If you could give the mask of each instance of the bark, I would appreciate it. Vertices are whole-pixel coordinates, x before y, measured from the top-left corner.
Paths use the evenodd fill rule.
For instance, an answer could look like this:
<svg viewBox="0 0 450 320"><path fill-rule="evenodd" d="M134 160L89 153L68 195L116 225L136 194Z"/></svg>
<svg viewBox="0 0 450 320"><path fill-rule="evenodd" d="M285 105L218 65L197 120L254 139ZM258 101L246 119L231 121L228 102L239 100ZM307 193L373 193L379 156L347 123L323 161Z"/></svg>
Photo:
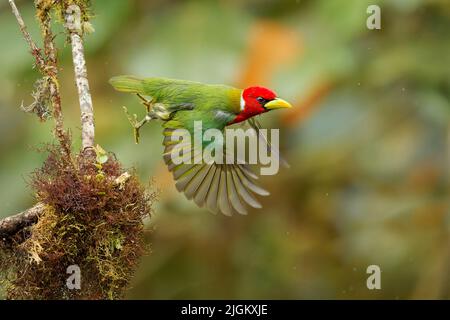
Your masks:
<svg viewBox="0 0 450 320"><path fill-rule="evenodd" d="M82 38L82 30L80 18L80 8L75 5L70 5L65 14L66 26L69 32L71 41L75 78L78 91L81 114L82 136L82 144L83 150L92 149L94 145L94 140L95 132L93 106L90 91L84 54L84 48Z"/></svg>
<svg viewBox="0 0 450 320"><path fill-rule="evenodd" d="M21 213L8 217L0 221L0 241L4 241L8 238L12 236L25 227L33 224L37 221L39 214L44 210L44 204L39 203Z"/></svg>

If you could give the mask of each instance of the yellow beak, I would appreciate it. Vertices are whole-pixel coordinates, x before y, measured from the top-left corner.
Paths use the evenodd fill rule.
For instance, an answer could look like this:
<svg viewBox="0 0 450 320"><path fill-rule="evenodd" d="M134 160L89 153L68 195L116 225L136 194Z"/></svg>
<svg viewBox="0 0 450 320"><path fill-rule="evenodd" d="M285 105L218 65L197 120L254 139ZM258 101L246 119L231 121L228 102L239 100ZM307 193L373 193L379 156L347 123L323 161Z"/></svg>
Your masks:
<svg viewBox="0 0 450 320"><path fill-rule="evenodd" d="M274 109L287 108L292 108L292 105L288 102L280 98L277 98L265 104L265 108L270 110Z"/></svg>

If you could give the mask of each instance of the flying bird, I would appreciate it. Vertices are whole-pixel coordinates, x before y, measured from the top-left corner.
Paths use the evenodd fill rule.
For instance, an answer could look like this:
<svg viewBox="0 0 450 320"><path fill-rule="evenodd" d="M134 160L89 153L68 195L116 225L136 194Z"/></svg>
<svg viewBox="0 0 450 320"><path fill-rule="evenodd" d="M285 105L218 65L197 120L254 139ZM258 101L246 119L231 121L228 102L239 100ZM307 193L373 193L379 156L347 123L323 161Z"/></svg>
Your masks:
<svg viewBox="0 0 450 320"><path fill-rule="evenodd" d="M137 94L142 100L147 109L147 116L140 122L134 122L137 138L140 126L152 120L159 120L163 122L164 148L164 160L176 181L176 187L178 191L183 192L188 199L192 199L199 207L205 207L215 213L220 212L226 215L231 215L236 212L243 214L247 214L246 204L258 209L262 207L254 195L266 196L270 193L256 184L258 177L246 163L188 163L176 164L171 157L175 148L183 148L180 142L175 144L171 136L178 129L186 129L192 136L194 132L194 121L201 121L203 130L214 128L223 132L227 126L246 121L257 133L260 139L266 143L268 149L272 152L277 152L260 132L260 125L255 116L277 109L292 107L290 103L278 97L274 91L260 86L254 86L243 89L239 89L224 85L213 85L183 80L160 78L141 78L125 75L112 77L109 82L118 91ZM195 152L189 145L189 158Z"/></svg>

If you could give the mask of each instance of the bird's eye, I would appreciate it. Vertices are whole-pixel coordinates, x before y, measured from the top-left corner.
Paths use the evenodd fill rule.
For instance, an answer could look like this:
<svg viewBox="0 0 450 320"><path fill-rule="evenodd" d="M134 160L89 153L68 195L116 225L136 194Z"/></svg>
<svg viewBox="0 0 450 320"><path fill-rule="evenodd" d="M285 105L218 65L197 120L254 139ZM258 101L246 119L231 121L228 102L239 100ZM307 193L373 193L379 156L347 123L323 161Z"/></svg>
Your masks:
<svg viewBox="0 0 450 320"><path fill-rule="evenodd" d="M256 100L260 103L264 103L265 101L266 100L262 97L257 97Z"/></svg>

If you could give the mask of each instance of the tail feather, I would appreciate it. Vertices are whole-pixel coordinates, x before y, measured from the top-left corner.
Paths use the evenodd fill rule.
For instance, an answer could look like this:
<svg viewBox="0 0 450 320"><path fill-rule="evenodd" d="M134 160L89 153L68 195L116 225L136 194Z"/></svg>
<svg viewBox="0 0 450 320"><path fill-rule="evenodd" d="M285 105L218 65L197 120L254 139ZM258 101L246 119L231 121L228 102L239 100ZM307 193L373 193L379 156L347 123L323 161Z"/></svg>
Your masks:
<svg viewBox="0 0 450 320"><path fill-rule="evenodd" d="M144 80L134 76L124 75L120 76L116 76L110 79L109 82L116 90L123 92L138 93L145 94L144 91Z"/></svg>

